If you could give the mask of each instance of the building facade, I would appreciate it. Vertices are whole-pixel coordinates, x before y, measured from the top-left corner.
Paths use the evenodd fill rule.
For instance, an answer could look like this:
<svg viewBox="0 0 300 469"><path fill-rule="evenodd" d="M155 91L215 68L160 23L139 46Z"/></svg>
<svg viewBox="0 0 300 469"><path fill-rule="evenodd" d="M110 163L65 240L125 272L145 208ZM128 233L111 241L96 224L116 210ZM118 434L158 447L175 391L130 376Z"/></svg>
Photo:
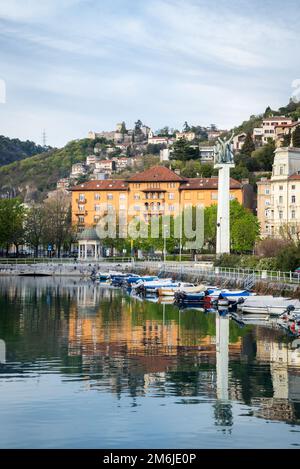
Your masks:
<svg viewBox="0 0 300 469"><path fill-rule="evenodd" d="M218 178L194 178L190 179L184 178L164 166L158 166L137 174L126 180L114 180L90 181L79 185L72 188L72 219L73 225L78 226L79 232L87 228L96 226L100 219L112 210L120 216L125 217L129 220L136 216L146 223L153 217L157 217L161 215L171 215L175 216L188 207L193 206L206 207L217 203ZM247 206L245 197L246 191L244 185L237 181L231 179L230 186L230 199L235 199Z"/></svg>
<svg viewBox="0 0 300 469"><path fill-rule="evenodd" d="M288 230L288 235L297 236L300 234L300 148L285 147L276 149L271 179L262 178L257 184L258 188L257 211L258 218L261 226L261 234L263 237L272 236L279 236L283 230Z"/></svg>

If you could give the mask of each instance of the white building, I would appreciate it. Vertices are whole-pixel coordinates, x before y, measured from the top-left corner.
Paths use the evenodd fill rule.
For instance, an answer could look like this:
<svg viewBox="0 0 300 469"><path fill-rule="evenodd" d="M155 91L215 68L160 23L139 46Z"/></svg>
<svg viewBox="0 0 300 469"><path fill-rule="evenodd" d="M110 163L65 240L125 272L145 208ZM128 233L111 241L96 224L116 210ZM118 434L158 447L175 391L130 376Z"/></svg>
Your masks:
<svg viewBox="0 0 300 469"><path fill-rule="evenodd" d="M214 146L201 146L200 144L199 149L199 155L202 163L212 163L214 160L214 154L215 154L214 150Z"/></svg>
<svg viewBox="0 0 300 469"><path fill-rule="evenodd" d="M75 177L86 174L86 168L84 164L82 163L77 163L72 165L71 176L74 177Z"/></svg>
<svg viewBox="0 0 300 469"><path fill-rule="evenodd" d="M97 164L96 163L97 159L96 155L90 155L88 157L87 155L86 161L86 165L88 166Z"/></svg>
<svg viewBox="0 0 300 469"><path fill-rule="evenodd" d="M262 236L279 236L282 230L288 230L288 233L293 236L300 236L300 148L276 148L271 180L266 180L265 178L257 183L258 187L257 214L261 226L261 232Z"/></svg>
<svg viewBox="0 0 300 469"><path fill-rule="evenodd" d="M267 143L269 138L273 139L274 141L275 137L275 128L278 126L283 126L291 124L293 122L291 118L287 118L284 116L274 116L276 117L271 117L263 119L262 128L262 142L263 144Z"/></svg>
<svg viewBox="0 0 300 469"><path fill-rule="evenodd" d="M163 137L155 136L152 130L150 130L148 137L148 144L157 144L164 145L168 146L169 144L173 143L174 139L170 139L169 137Z"/></svg>
<svg viewBox="0 0 300 469"><path fill-rule="evenodd" d="M169 161L171 153L170 149L164 149L160 150L160 162Z"/></svg>
<svg viewBox="0 0 300 469"><path fill-rule="evenodd" d="M179 139L184 139L190 142L194 140L195 140L196 136L197 135L193 132L180 132L176 133L176 141L181 140Z"/></svg>
<svg viewBox="0 0 300 469"><path fill-rule="evenodd" d="M232 144L233 146L233 150L236 151L240 151L242 148L244 144L247 134L245 133L241 133L239 134L234 136Z"/></svg>

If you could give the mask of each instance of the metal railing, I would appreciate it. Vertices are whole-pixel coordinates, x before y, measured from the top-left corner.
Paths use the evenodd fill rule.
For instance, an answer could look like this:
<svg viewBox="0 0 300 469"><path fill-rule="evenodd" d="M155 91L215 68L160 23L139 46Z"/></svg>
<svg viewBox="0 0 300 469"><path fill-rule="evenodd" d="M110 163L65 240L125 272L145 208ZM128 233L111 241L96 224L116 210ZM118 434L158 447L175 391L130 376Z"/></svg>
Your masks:
<svg viewBox="0 0 300 469"><path fill-rule="evenodd" d="M103 270L108 269L114 269L118 270L118 266L134 270L141 270L150 269L157 273L182 274L188 274L192 275L235 280L243 282L245 288L250 288L260 281L287 284L296 284L300 285L300 274L288 272L235 268L214 267L212 262L198 262L184 261L180 262L168 261L165 262L157 260L153 261L138 260L128 257L112 257L96 260L92 259L82 260L74 260L74 258L0 258L0 271L22 268L22 266L39 265L41 268L49 266L53 270L63 268L86 267L90 265L99 267Z"/></svg>

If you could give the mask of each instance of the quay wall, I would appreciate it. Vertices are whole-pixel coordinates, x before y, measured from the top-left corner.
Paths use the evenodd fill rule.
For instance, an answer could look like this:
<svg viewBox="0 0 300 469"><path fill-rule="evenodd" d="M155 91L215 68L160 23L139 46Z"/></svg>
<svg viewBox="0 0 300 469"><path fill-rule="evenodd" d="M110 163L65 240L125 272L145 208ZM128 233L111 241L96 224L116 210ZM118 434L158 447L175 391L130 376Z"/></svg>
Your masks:
<svg viewBox="0 0 300 469"><path fill-rule="evenodd" d="M275 275L270 278L268 276L246 273L240 269L218 269L208 264L199 265L194 263L183 263L135 262L116 263L112 262L100 261L98 262L78 262L68 263L60 262L52 263L20 264L16 263L10 264L0 264L0 276L22 276L26 275L41 276L89 278L93 271L120 271L144 274L153 274L193 283L204 283L225 288L242 289L247 287L247 282L252 281L248 286L259 294L271 294L296 298L300 298L300 279L294 279L288 275Z"/></svg>

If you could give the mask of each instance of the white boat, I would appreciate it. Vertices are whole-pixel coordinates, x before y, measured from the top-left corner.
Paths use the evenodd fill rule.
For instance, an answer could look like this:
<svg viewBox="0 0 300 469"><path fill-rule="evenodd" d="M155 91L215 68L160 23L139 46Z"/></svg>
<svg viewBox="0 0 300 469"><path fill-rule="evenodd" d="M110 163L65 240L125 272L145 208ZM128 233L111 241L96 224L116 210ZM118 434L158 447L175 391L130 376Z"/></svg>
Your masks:
<svg viewBox="0 0 300 469"><path fill-rule="evenodd" d="M256 296L252 297L246 298L243 304L238 305L238 309L243 313L260 314L266 315L267 314L277 316L279 316L287 310L288 306L294 306L295 308L294 312L297 314L300 313L300 301L296 299L292 299L283 297L263 296Z"/></svg>
<svg viewBox="0 0 300 469"><path fill-rule="evenodd" d="M178 284L162 286L162 287L158 289L158 295L161 296L165 296L174 297L175 292L180 291L186 291L186 289L193 288L195 288L194 284L188 283L179 282Z"/></svg>

